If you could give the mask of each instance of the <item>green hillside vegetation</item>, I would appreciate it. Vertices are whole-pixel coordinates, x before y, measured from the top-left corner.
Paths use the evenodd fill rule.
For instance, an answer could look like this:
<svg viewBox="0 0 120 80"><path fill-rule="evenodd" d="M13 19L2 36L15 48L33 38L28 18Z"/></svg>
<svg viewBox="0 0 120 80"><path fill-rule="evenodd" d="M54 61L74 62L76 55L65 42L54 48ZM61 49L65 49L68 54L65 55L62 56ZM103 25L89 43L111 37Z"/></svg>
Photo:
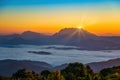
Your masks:
<svg viewBox="0 0 120 80"><path fill-rule="evenodd" d="M107 68L100 71L100 73L94 73L92 69L88 66L85 66L81 63L70 63L66 68L62 70L58 70L54 71L45 70L40 73L36 73L33 71L28 71L25 69L21 69L16 72L10 77L8 78L9 77L4 77L0 76L0 80L120 80L120 66L111 68Z"/></svg>
<svg viewBox="0 0 120 80"><path fill-rule="evenodd" d="M110 68L108 68L101 70L100 73L102 76L104 80L120 80L120 66L116 67Z"/></svg>

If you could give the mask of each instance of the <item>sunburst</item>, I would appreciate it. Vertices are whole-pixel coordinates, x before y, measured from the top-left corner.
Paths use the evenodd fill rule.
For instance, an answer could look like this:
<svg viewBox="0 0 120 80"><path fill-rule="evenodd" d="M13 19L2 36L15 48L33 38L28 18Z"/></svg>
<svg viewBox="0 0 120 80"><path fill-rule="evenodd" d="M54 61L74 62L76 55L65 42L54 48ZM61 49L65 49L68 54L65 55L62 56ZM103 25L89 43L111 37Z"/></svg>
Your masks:
<svg viewBox="0 0 120 80"><path fill-rule="evenodd" d="M76 28L81 29L83 28L83 26L79 26Z"/></svg>

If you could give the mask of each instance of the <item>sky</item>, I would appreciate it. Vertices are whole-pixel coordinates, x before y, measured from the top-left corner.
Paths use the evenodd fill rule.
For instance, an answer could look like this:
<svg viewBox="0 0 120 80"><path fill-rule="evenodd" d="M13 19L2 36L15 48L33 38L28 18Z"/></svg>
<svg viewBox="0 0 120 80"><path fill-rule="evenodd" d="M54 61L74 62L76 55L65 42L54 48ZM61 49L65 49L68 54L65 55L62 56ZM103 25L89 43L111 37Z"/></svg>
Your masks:
<svg viewBox="0 0 120 80"><path fill-rule="evenodd" d="M25 31L33 31L48 34L53 34L59 31L60 29L65 28L74 27L76 28L81 26L86 30L90 32L94 33L97 35L104 35L102 36L109 35L113 35L117 36L120 35L120 0L0 0L0 34L4 35L8 34L17 33L21 33Z"/></svg>

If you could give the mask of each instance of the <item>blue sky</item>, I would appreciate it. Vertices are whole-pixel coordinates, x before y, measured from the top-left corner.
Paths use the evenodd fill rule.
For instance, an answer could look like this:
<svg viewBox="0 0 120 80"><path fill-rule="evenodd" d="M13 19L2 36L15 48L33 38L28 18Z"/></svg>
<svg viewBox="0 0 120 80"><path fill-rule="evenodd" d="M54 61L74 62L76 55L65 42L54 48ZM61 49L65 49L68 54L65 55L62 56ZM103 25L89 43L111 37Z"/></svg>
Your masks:
<svg viewBox="0 0 120 80"><path fill-rule="evenodd" d="M50 4L48 5L53 4L77 4L75 3L79 4L77 3L81 4L92 3L96 3L94 4L99 3L107 3L111 2L112 4L112 2L119 3L120 1L120 0L0 0L0 5L3 6L15 6L28 5L46 5Z"/></svg>

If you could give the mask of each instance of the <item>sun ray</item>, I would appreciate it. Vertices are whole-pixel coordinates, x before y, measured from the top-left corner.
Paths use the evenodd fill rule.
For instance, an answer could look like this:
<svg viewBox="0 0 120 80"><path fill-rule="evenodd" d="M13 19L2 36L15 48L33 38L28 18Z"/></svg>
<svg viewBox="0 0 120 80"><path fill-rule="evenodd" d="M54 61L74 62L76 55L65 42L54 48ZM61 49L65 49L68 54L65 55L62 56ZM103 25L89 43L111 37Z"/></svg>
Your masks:
<svg viewBox="0 0 120 80"><path fill-rule="evenodd" d="M77 28L79 29L83 29L83 26L78 26Z"/></svg>

